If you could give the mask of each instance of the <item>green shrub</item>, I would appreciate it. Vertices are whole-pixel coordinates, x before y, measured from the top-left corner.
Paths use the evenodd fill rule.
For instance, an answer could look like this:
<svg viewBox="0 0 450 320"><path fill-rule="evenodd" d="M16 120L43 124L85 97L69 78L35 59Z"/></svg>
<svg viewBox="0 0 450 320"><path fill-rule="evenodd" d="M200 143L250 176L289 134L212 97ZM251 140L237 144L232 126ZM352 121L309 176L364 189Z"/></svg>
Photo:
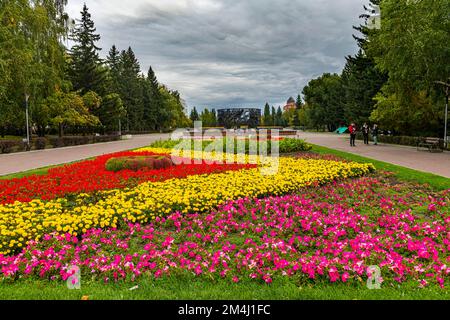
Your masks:
<svg viewBox="0 0 450 320"><path fill-rule="evenodd" d="M286 138L280 141L280 153L287 153L304 152L309 151L312 149L312 145L309 144L302 140L291 138Z"/></svg>
<svg viewBox="0 0 450 320"><path fill-rule="evenodd" d="M47 144L47 140L44 138L40 137L34 140L34 145L36 150L43 150L45 149Z"/></svg>
<svg viewBox="0 0 450 320"><path fill-rule="evenodd" d="M20 142L13 140L1 140L0 143L0 153L4 153L5 154L10 153L12 152L14 147L18 146L20 143Z"/></svg>
<svg viewBox="0 0 450 320"><path fill-rule="evenodd" d="M106 170L116 172L123 170L128 170L137 171L141 170L145 168L152 170L156 170L169 168L175 165L170 158L166 156L136 156L134 157L128 157L112 158L108 160L105 166Z"/></svg>
<svg viewBox="0 0 450 320"><path fill-rule="evenodd" d="M96 143L103 143L110 142L119 141L121 140L121 136L119 135L104 135L102 136L94 136L93 138L93 142Z"/></svg>
<svg viewBox="0 0 450 320"><path fill-rule="evenodd" d="M313 148L311 145L302 140L291 138L284 138L283 140L279 141L280 149L279 148L280 153L289 153L309 151ZM158 141L150 145L155 148L162 148L171 149L181 144L183 140L169 140L167 141ZM205 148L213 143L212 141L203 141L201 147L204 151ZM245 153L249 154L250 144L249 140L245 140ZM273 141L268 140L267 143L268 152L270 155ZM223 139L223 152L226 152L227 148L227 139ZM191 139L191 149L197 148L195 142ZM234 141L234 153L237 153L237 148L238 146L236 141ZM259 143L258 146L259 149Z"/></svg>

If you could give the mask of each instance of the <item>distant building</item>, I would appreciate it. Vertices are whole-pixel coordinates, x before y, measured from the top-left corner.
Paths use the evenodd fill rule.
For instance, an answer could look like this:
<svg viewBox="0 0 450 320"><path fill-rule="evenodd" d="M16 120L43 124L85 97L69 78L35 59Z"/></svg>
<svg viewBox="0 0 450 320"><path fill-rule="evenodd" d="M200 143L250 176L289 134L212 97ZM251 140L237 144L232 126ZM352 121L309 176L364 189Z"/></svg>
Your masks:
<svg viewBox="0 0 450 320"><path fill-rule="evenodd" d="M284 112L287 112L291 110L295 110L297 108L295 99L292 97L290 97L287 102L287 103L284 107Z"/></svg>
<svg viewBox="0 0 450 320"><path fill-rule="evenodd" d="M259 125L262 113L260 109L252 108L232 108L228 109L218 109L218 120L219 126L222 126L228 129L244 126L248 126L250 128L255 128Z"/></svg>

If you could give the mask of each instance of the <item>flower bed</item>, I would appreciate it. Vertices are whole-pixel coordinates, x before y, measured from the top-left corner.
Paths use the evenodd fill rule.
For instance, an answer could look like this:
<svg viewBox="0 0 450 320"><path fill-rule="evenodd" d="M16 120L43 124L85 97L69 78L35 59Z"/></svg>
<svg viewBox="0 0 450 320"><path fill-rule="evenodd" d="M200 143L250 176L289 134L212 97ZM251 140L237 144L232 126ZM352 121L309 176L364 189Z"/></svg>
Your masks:
<svg viewBox="0 0 450 320"><path fill-rule="evenodd" d="M175 178L183 178L192 175L218 173L229 170L239 170L245 168L251 168L256 166L249 165L233 164L229 165L219 164L214 165L196 164L187 164L163 170L155 170L143 169L138 171L124 170L113 172L106 170L105 165L107 161L113 158L132 156L148 156L157 155L159 153L144 151L142 152L123 152L105 155L94 159L50 169L46 175L35 175L18 179L4 180L0 180L0 204L10 204L16 201L25 202L29 202L34 199L50 200L75 194L84 193L91 193L96 191L130 187L134 187L143 182L150 181L162 181ZM167 154L166 149L163 153Z"/></svg>
<svg viewBox="0 0 450 320"><path fill-rule="evenodd" d="M72 197L47 201L35 200L28 202L17 202L13 204L0 205L0 254L10 254L22 248L31 240L40 240L43 235L54 232L79 235L91 228L118 227L125 219L131 222L147 223L157 217L165 216L177 210L184 213L195 212L207 212L228 201L248 197L263 197L269 195L280 195L294 192L305 186L320 185L344 178L358 177L368 173L375 168L370 164L346 163L333 161L280 158L279 172L273 176L265 176L260 173L261 168L245 169L212 174L190 175L183 179L171 179L161 182L147 182L130 189L117 189L98 192L92 195L82 194ZM94 182L96 178L94 173L91 178Z"/></svg>
<svg viewBox="0 0 450 320"><path fill-rule="evenodd" d="M1 274L7 278L38 278L64 280L68 278L67 268L73 265L80 266L83 276L104 281L135 280L144 276L161 277L186 272L210 279L224 278L236 282L246 279L269 283L276 277L291 277L301 284L324 282L365 282L367 278L367 266L378 265L382 270L383 286L408 281L416 281L418 286L437 284L444 286L450 273L448 252L450 247L449 192L434 196L414 187L400 185L388 188L390 182L371 178L362 178L356 180L331 184L317 188L303 189L296 195L258 199L243 199L224 203L219 209L209 213L185 214L179 211L155 220L147 225L129 224L126 230L110 229L106 230L94 229L88 231L81 242L70 234L45 236L40 242L32 244L19 255L0 258Z"/></svg>

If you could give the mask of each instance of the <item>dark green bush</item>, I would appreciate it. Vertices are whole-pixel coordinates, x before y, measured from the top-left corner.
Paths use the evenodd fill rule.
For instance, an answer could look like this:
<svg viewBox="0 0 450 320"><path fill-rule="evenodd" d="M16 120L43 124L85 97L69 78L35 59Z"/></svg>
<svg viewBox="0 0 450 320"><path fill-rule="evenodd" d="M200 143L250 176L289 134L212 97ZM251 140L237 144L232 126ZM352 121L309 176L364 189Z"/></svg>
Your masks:
<svg viewBox="0 0 450 320"><path fill-rule="evenodd" d="M291 138L286 138L280 141L280 153L287 153L304 152L309 151L312 149L312 145L311 145L307 143L303 140Z"/></svg>
<svg viewBox="0 0 450 320"><path fill-rule="evenodd" d="M19 141L11 140L0 140L0 153L7 154L7 153L11 153L13 150L13 148L19 146L20 142Z"/></svg>
<svg viewBox="0 0 450 320"><path fill-rule="evenodd" d="M118 141L122 138L121 137L120 135L105 135L101 136L97 136L93 137L93 142L96 143L102 143Z"/></svg>
<svg viewBox="0 0 450 320"><path fill-rule="evenodd" d="M284 138L283 140L279 141L280 153L289 153L309 151L312 149L312 146L307 143L303 140L296 139L292 138ZM167 141L158 141L152 144L151 143L151 147L158 148L164 148L171 149L181 144L183 140L169 140ZM207 146L209 146L214 142L210 141L202 141L202 147L203 151ZM245 153L248 154L250 147L250 141L246 139L245 144ZM273 141L268 140L267 143L268 152L270 155ZM227 140L223 138L223 152L226 152L227 148ZM234 153L237 153L238 144L234 140ZM191 149L196 149L196 145L192 139L191 145ZM189 143L188 141L185 147L188 147Z"/></svg>
<svg viewBox="0 0 450 320"><path fill-rule="evenodd" d="M127 157L113 158L107 161L105 167L107 171L117 172L123 170L127 170L138 171L142 169L146 168L150 170L156 170L169 168L175 165L170 158L166 156L136 156L134 157Z"/></svg>
<svg viewBox="0 0 450 320"><path fill-rule="evenodd" d="M34 145L36 150L44 150L46 147L47 143L47 139L41 137L34 139Z"/></svg>
<svg viewBox="0 0 450 320"><path fill-rule="evenodd" d="M403 136L395 136L379 135L378 138L378 142L383 143L400 145L409 146L417 146L417 142L421 139L417 137ZM360 133L358 133L357 138L359 140L363 140L363 135ZM371 140L374 137L370 136Z"/></svg>

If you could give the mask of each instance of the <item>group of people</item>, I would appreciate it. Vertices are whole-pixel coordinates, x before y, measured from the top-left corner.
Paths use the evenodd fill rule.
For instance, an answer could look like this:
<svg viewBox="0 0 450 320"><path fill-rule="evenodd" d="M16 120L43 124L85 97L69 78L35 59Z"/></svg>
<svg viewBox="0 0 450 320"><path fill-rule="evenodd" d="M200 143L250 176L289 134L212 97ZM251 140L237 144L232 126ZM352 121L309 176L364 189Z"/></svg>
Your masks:
<svg viewBox="0 0 450 320"><path fill-rule="evenodd" d="M364 138L364 143L365 145L369 145L369 134L371 133L374 143L374 145L378 145L378 138L379 132L378 125L375 124L371 129L367 123L365 123L362 128L361 130ZM351 147L356 147L356 139L358 131L355 123L352 123L349 127L348 129L350 133L350 143Z"/></svg>

